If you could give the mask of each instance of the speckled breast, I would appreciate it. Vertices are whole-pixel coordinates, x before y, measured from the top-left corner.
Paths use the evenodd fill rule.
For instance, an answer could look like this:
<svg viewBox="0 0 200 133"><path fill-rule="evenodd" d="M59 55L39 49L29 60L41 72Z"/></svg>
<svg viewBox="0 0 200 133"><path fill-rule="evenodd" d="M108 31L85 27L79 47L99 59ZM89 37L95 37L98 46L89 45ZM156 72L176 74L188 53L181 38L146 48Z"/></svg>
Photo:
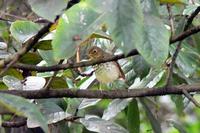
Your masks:
<svg viewBox="0 0 200 133"><path fill-rule="evenodd" d="M117 79L119 78L119 69L115 63L113 62L106 62L108 63L104 63L97 65L94 66L95 71L95 75L98 81L102 83L108 83L112 82Z"/></svg>

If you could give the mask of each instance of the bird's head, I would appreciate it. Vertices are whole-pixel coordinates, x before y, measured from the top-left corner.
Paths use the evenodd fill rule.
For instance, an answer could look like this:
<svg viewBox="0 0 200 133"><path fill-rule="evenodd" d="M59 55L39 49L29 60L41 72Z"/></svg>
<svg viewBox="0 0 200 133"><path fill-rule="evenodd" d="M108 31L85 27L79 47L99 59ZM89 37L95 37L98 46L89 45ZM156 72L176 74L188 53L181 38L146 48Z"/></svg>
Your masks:
<svg viewBox="0 0 200 133"><path fill-rule="evenodd" d="M92 46L91 49L90 47L87 54L90 59L102 59L104 55L104 51L100 48L96 46Z"/></svg>

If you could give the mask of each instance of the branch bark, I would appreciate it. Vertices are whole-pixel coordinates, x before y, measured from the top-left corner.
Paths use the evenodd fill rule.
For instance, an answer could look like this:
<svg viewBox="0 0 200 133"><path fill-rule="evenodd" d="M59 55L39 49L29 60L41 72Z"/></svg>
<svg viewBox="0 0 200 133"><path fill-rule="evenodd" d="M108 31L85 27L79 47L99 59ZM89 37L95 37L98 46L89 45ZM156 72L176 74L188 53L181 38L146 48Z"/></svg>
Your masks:
<svg viewBox="0 0 200 133"><path fill-rule="evenodd" d="M183 32L177 36L172 37L171 41L170 39L170 44L172 44L178 41L184 40L186 38L190 36L199 32L200 30L200 25L199 25L195 27L193 27L189 29L184 32Z"/></svg>
<svg viewBox="0 0 200 133"><path fill-rule="evenodd" d="M177 56L178 58L178 53L179 53L181 49L182 43L183 40L181 40L176 47L174 54L173 52L172 60L170 64L169 71L167 78L166 87L171 86L172 82L171 83L172 78L173 70L175 63ZM189 27L192 23L193 19L197 16L200 11L200 6L198 7L197 7L195 11L191 14L187 20L187 21L184 27L183 32L187 31Z"/></svg>
<svg viewBox="0 0 200 133"><path fill-rule="evenodd" d="M166 90L163 86L163 88L146 88L128 89L130 90L125 89L105 90L87 90L73 89L65 88L67 89L49 90L36 90L32 91L14 90L1 90L0 93L4 93L11 94L24 97L25 98L30 99L34 99L53 98L60 98L64 97L71 98L96 98L107 99L126 98L134 98L141 97L158 96L175 94L179 95L183 94L183 90L187 91L188 93L193 92L199 92L200 90L200 85L182 85L180 86L174 86L168 87Z"/></svg>
<svg viewBox="0 0 200 133"><path fill-rule="evenodd" d="M130 51L128 55L126 55L122 54L118 55L108 58L96 61L92 61L82 62L71 64L65 64L49 66L48 67L44 66L40 66L24 64L18 63L12 66L15 68L23 70L37 71L40 72L55 71L67 69L71 68L75 68L88 66L97 64L104 63L110 61L115 61L120 59L125 58L132 56L137 55L139 54L137 50L136 49L132 49L134 50ZM186 38L200 31L200 25L195 27L194 27L184 32L177 36L172 37L171 41L170 39L170 44L172 44L178 41L184 40Z"/></svg>
<svg viewBox="0 0 200 133"><path fill-rule="evenodd" d="M71 68L75 68L89 66L93 65L107 62L111 61L115 61L120 59L125 58L132 56L137 55L139 54L137 50L136 49L132 49L134 50L130 51L127 55L121 54L110 57L104 58L106 59L101 59L97 61L98 60L92 61L88 61L77 63L70 64L70 63L58 65L48 66L49 67L41 66L39 67L34 65L20 64L21 63L16 64L12 67L17 68L24 70L37 71L39 72L54 71L62 70Z"/></svg>
<svg viewBox="0 0 200 133"><path fill-rule="evenodd" d="M0 61L0 68L4 68L3 67L5 68L0 72L0 76L2 75L14 64L25 54L30 50L32 49L32 48L38 41L40 39L47 33L48 33L50 28L54 23L50 22L48 24L38 31L38 33L33 37L26 42L25 42L26 44L22 49L15 54L10 56L9 57L5 59ZM67 9L74 5L75 4L79 3L81 1L79 0L70 0L66 8ZM55 20L56 22L59 17L59 15L56 19L55 17Z"/></svg>
<svg viewBox="0 0 200 133"><path fill-rule="evenodd" d="M27 121L25 118L24 120L12 121L8 121L2 122L2 127L7 127L18 128L22 126L26 126L27 122ZM73 122L78 119L83 117L77 116L71 116L66 118L63 120Z"/></svg>
<svg viewBox="0 0 200 133"><path fill-rule="evenodd" d="M7 121L2 123L2 127L8 127L17 128L23 126L25 126L27 124L26 120L19 120L21 121L17 120L19 121Z"/></svg>
<svg viewBox="0 0 200 133"><path fill-rule="evenodd" d="M8 68L9 68L14 64L26 53L37 43L39 39L49 31L49 29L53 23L50 23L48 24L41 29L33 38L29 39L27 45L26 45L19 51L15 54L10 56L4 60L1 60L0 63L0 67L5 67L0 73L1 76L4 72L6 72Z"/></svg>

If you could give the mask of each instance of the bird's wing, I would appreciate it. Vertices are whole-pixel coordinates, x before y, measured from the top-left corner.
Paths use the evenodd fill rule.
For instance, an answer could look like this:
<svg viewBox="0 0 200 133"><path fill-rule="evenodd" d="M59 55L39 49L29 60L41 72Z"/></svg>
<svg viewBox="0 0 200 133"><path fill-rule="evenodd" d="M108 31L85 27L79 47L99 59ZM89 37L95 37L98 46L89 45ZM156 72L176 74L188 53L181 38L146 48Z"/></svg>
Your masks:
<svg viewBox="0 0 200 133"><path fill-rule="evenodd" d="M118 66L120 75L119 74L119 78L121 78L125 80L125 75L122 69L121 68L121 67L117 61L114 61L114 63ZM104 58L106 58L110 56L114 56L112 54L105 52L104 54Z"/></svg>
<svg viewBox="0 0 200 133"><path fill-rule="evenodd" d="M120 73L119 78L121 78L125 80L125 75L121 67L118 62L116 62L114 63L118 66L119 70Z"/></svg>

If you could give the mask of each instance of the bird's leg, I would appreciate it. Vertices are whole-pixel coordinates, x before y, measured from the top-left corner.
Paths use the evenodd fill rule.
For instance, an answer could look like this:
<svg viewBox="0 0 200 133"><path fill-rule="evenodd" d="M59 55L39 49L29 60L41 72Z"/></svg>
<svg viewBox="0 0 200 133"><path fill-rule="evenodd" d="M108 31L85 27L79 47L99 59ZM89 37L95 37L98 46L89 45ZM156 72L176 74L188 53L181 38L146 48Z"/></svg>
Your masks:
<svg viewBox="0 0 200 133"><path fill-rule="evenodd" d="M101 92L102 94L102 88L103 86L101 82L99 85L99 89Z"/></svg>

